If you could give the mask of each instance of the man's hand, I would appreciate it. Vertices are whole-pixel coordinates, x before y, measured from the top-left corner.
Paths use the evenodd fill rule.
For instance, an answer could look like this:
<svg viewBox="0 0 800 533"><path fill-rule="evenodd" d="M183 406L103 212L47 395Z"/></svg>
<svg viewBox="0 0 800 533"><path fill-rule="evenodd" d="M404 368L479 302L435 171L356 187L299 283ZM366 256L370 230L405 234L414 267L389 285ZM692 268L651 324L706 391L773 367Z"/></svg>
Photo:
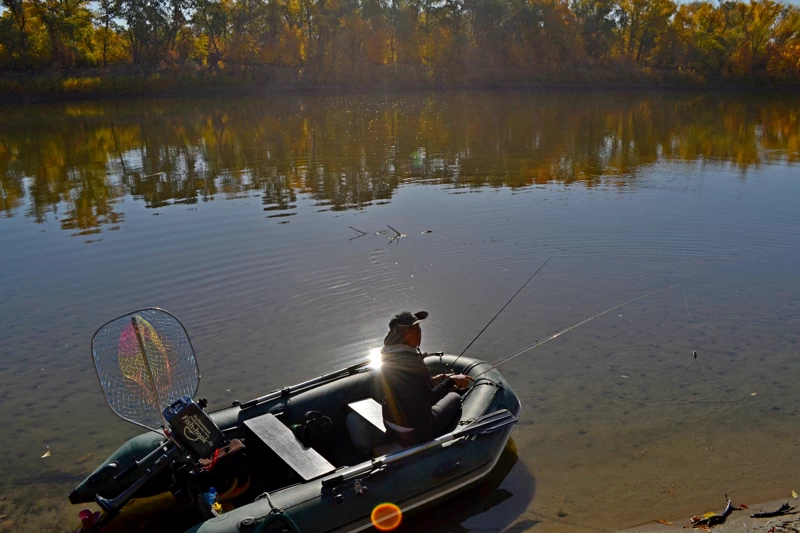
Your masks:
<svg viewBox="0 0 800 533"><path fill-rule="evenodd" d="M456 375L451 375L449 376L455 383L458 389L462 389L467 388L471 385L471 383L475 381L472 377L460 374Z"/></svg>
<svg viewBox="0 0 800 533"><path fill-rule="evenodd" d="M436 386L440 384L440 383L448 376L444 374L441 374L434 376L431 378L431 382L432 386Z"/></svg>

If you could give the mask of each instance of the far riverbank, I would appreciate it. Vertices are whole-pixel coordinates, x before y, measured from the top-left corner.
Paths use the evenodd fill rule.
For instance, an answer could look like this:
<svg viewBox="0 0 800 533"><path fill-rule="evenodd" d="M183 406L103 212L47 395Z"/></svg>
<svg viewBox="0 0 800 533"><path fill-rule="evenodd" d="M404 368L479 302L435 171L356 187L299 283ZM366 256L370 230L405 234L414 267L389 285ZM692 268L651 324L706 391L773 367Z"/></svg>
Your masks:
<svg viewBox="0 0 800 533"><path fill-rule="evenodd" d="M464 74L447 79L434 79L415 69L378 69L364 79L341 82L329 82L324 76L299 68L275 67L245 74L222 72L167 72L142 75L123 70L82 69L75 71L9 72L0 75L0 103L13 104L116 99L121 98L156 98L258 96L283 93L317 93L321 94L457 90L655 90L682 91L757 91L798 92L800 85L758 79L749 81L726 79L707 80L690 72L632 72L619 73L591 71L577 72L555 78L527 76L520 72L507 73L491 81L483 80L478 73Z"/></svg>

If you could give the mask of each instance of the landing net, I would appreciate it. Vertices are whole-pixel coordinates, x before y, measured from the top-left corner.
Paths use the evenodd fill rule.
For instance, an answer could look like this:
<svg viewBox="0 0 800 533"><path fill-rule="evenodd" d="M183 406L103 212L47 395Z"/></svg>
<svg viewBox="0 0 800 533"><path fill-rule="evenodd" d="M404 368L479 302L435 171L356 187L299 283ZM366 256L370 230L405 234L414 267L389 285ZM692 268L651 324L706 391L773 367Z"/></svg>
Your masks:
<svg viewBox="0 0 800 533"><path fill-rule="evenodd" d="M101 327L92 339L92 353L99 380L108 404L115 413L124 419L150 429L157 429L161 424L159 405L166 407L183 396L195 396L199 382L199 370L190 340L182 324L169 313L156 309L144 309L118 318Z"/></svg>

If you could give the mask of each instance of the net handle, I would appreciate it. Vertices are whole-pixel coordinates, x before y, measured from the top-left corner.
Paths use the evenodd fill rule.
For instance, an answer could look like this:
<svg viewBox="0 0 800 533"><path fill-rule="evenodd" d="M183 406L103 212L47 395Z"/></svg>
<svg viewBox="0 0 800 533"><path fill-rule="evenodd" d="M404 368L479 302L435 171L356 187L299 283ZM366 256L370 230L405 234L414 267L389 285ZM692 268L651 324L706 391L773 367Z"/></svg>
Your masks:
<svg viewBox="0 0 800 533"><path fill-rule="evenodd" d="M142 353L142 357L150 382L159 414L161 418L163 426L162 426L165 431L169 427L163 413L164 410L161 402L160 393L153 375L148 356L139 326L139 322L140 316L135 313L131 317L131 322L135 332L140 349Z"/></svg>
<svg viewBox="0 0 800 533"><path fill-rule="evenodd" d="M93 335L90 345L90 355L94 365L94 345L97 335L110 324L124 317L137 314L146 311L155 311L166 314L175 320L183 330L192 353L195 353L191 339L183 323L173 314L161 308L155 307L145 307L118 316L106 322L97 329ZM166 436L164 430L157 429L141 423L141 422L131 419L120 414L113 408L106 394L98 372L94 372L101 390L103 391L104 399L112 412L120 418L128 422L159 434ZM191 395L193 398L197 393L201 377L200 370L196 357L193 357L196 370L197 379L197 383L194 390ZM162 413L162 422L163 420L163 411Z"/></svg>

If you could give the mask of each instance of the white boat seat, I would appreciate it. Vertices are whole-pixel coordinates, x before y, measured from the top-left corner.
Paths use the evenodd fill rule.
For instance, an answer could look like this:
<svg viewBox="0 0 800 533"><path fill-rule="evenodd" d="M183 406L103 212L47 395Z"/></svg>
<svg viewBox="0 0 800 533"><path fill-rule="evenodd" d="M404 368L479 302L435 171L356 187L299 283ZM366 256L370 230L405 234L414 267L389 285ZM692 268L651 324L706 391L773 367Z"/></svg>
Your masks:
<svg viewBox="0 0 800 533"><path fill-rule="evenodd" d="M351 411L347 416L345 421L352 445L359 451L366 454L372 454L374 448L384 442L386 438L386 429L383 422L381 405L372 398L368 398L347 404Z"/></svg>
<svg viewBox="0 0 800 533"><path fill-rule="evenodd" d="M370 423L384 434L386 433L386 428L383 421L382 410L382 406L372 398L368 398L355 402L347 404L352 410Z"/></svg>
<svg viewBox="0 0 800 533"><path fill-rule="evenodd" d="M267 414L244 421L244 423L252 432L284 461L299 475L306 481L319 477L334 471L336 468L312 448L306 448L288 427L271 414Z"/></svg>

